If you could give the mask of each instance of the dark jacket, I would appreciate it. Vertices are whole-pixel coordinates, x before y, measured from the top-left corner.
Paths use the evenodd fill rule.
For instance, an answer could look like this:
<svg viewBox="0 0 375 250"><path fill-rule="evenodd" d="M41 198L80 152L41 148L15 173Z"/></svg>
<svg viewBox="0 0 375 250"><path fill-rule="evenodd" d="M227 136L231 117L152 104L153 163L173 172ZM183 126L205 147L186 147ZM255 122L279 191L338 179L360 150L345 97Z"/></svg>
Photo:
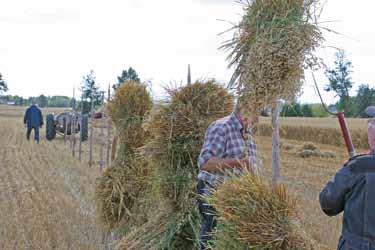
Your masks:
<svg viewBox="0 0 375 250"><path fill-rule="evenodd" d="M365 250L375 250L375 154L357 156L353 158L338 171L332 180L328 182L320 194L320 204L323 211L330 216L334 216L344 211L342 234L339 244L338 249Z"/></svg>
<svg viewBox="0 0 375 250"><path fill-rule="evenodd" d="M35 105L31 105L26 111L24 117L24 124L27 124L28 127L39 127L43 125L43 118L41 110Z"/></svg>

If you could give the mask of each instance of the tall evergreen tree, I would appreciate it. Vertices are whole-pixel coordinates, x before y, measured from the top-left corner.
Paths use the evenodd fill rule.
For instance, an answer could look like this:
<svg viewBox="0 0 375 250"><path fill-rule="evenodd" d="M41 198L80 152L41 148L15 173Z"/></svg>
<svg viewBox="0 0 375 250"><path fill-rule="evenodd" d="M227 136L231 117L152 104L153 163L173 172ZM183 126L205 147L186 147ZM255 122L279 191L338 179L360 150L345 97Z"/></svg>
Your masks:
<svg viewBox="0 0 375 250"><path fill-rule="evenodd" d="M84 113L86 113L90 111L91 107L91 102L95 103L94 104L94 108L101 105L102 100L99 88L96 84L96 78L92 69L88 75L83 76L83 80L81 83L81 90L82 94L83 104Z"/></svg>
<svg viewBox="0 0 375 250"><path fill-rule="evenodd" d="M137 72L131 67L129 67L128 70L123 70L120 76L117 77L118 82L112 87L115 89L116 89L120 86L125 82L130 80L134 81L139 82L141 81L139 77Z"/></svg>
<svg viewBox="0 0 375 250"><path fill-rule="evenodd" d="M353 83L350 75L352 72L352 63L347 60L344 50L339 50L336 54L335 67L332 69L327 69L325 73L329 80L329 84L326 86L325 90L329 92L333 90L340 99L339 103L341 107L338 108L343 108L345 113L349 113L350 99L350 91L352 87Z"/></svg>

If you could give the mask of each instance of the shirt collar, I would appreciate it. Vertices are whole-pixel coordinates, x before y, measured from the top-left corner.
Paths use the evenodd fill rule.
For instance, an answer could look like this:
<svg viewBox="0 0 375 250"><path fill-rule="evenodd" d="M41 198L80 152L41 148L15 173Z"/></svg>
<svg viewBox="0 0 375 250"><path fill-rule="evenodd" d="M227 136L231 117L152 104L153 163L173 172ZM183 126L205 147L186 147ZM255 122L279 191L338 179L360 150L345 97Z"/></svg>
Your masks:
<svg viewBox="0 0 375 250"><path fill-rule="evenodd" d="M233 111L230 116L230 118L234 125L237 130L241 130L243 129L243 125L242 124L235 113Z"/></svg>

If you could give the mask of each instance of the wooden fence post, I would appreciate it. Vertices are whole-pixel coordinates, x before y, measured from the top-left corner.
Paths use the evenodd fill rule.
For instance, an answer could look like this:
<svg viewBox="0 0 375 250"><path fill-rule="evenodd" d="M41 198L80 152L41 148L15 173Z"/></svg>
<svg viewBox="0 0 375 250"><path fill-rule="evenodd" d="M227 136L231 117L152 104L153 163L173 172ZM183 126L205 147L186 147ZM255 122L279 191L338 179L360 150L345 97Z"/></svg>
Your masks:
<svg viewBox="0 0 375 250"><path fill-rule="evenodd" d="M92 95L91 102L91 109L90 126L90 140L89 157L89 166L92 166L93 160L93 128L93 120L94 112L93 114L94 107L93 98L92 87L91 90Z"/></svg>
<svg viewBox="0 0 375 250"><path fill-rule="evenodd" d="M79 143L79 160L81 163L82 157L82 133L83 117L83 97L81 94L81 108L80 106L81 112L80 111L81 115L80 117L81 121L80 134Z"/></svg>
<svg viewBox="0 0 375 250"><path fill-rule="evenodd" d="M72 116L72 112L69 113L69 117L70 133L69 139L70 143L70 148L72 149L73 140L72 139L72 133L73 125L72 127L73 123Z"/></svg>
<svg viewBox="0 0 375 250"><path fill-rule="evenodd" d="M76 118L76 108L75 91L75 85L73 88L73 95L72 112L72 125L71 129L72 141L72 155L74 158L75 154L75 151L76 137L75 138L76 126L77 121Z"/></svg>
<svg viewBox="0 0 375 250"><path fill-rule="evenodd" d="M64 116L63 118L64 132L64 144L66 144L67 136L67 116Z"/></svg>
<svg viewBox="0 0 375 250"><path fill-rule="evenodd" d="M75 136L76 130L77 122L76 118L77 120L77 115L75 110L74 109L73 118L73 128L72 133L73 137L73 141L72 154L74 158L75 154L76 140L76 134Z"/></svg>
<svg viewBox="0 0 375 250"><path fill-rule="evenodd" d="M110 120L108 114L108 105L110 101L111 93L110 86L109 84L108 88L107 105L106 110L107 115L106 119L107 131L107 136L106 140L107 146L106 165L109 166L110 164L110 158L111 142L110 137L111 139L111 133Z"/></svg>
<svg viewBox="0 0 375 250"><path fill-rule="evenodd" d="M100 167L100 171L104 170L103 169L104 163L104 121L104 114L102 110L102 112L100 122L100 137L100 161L99 163ZM102 104L104 104L104 92L102 92Z"/></svg>
<svg viewBox="0 0 375 250"><path fill-rule="evenodd" d="M281 178L280 171L280 145L279 124L279 116L281 107L281 103L282 102L278 101L277 102L272 109L272 162L272 182L274 186L278 184L279 183Z"/></svg>

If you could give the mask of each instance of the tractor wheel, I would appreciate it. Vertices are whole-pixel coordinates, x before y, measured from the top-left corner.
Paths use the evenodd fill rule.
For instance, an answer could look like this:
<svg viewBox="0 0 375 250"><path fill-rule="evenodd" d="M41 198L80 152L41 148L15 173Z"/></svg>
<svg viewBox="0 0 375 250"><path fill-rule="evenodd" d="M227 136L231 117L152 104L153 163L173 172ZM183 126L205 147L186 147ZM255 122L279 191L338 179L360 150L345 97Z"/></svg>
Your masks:
<svg viewBox="0 0 375 250"><path fill-rule="evenodd" d="M81 141L86 141L88 138L88 117L87 115L83 115L81 119L82 119L80 129Z"/></svg>
<svg viewBox="0 0 375 250"><path fill-rule="evenodd" d="M46 136L47 140L51 141L52 140L55 138L56 134L55 126L54 121L54 116L51 114L50 114L46 116Z"/></svg>

